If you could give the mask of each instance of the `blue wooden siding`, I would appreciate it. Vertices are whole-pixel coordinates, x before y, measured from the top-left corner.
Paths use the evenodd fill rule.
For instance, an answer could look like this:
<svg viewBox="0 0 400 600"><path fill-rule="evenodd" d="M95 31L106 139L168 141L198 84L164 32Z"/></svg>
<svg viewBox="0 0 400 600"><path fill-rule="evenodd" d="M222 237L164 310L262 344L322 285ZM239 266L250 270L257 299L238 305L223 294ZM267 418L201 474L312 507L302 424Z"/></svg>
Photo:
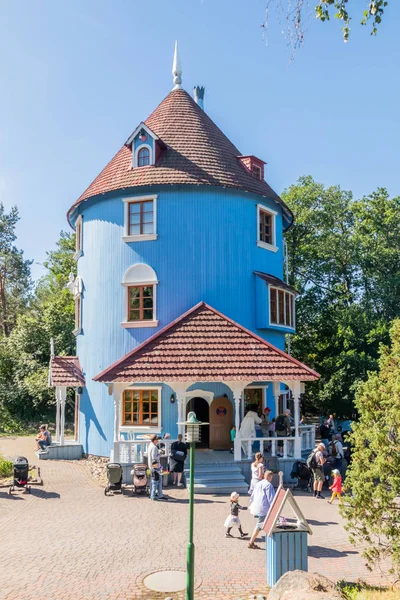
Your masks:
<svg viewBox="0 0 400 600"><path fill-rule="evenodd" d="M277 532L272 534L272 536L266 536L266 551L267 573L267 583L271 588L278 581L283 574L289 571L298 570L308 571L307 541L308 532L300 531L293 532L288 531L286 532Z"/></svg>
<svg viewBox="0 0 400 600"><path fill-rule="evenodd" d="M79 206L83 221L83 255L78 262L78 273L82 278L85 289L82 314L83 334L77 337L77 350L86 379L87 385L81 399L80 437L86 452L107 456L112 446L113 432L113 402L104 384L92 382L93 377L200 301L204 301L281 349L285 348L283 331L257 330L256 315L256 286L253 271L262 271L283 278L282 223L280 208L272 201L239 191L185 186L151 188L115 193L92 199ZM125 271L135 263L146 263L155 270L159 282L157 286L157 310L158 328L125 329L120 325L124 318L125 289L121 284ZM122 240L124 221L124 198L157 193L157 240L127 243ZM257 206L260 203L279 211L276 219L278 252L273 252L257 247ZM163 393L163 431L175 435L177 407L169 402L171 391Z"/></svg>

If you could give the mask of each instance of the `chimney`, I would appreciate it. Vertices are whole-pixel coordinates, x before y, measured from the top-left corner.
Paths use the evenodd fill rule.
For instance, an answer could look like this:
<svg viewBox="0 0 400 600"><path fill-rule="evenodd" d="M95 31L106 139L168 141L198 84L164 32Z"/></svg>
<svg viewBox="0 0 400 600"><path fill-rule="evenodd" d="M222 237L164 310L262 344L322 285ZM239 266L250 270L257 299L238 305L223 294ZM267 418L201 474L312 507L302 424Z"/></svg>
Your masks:
<svg viewBox="0 0 400 600"><path fill-rule="evenodd" d="M193 91L194 93L194 98L195 102L199 105L202 110L204 110L204 101L205 87L203 86L195 86Z"/></svg>

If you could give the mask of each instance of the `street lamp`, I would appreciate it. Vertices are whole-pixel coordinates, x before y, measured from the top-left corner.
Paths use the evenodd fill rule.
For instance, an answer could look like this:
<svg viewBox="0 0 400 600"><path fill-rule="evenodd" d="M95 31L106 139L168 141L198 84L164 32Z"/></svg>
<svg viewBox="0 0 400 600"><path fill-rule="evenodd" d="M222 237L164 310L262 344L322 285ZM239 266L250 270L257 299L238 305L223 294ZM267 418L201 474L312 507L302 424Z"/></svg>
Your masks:
<svg viewBox="0 0 400 600"><path fill-rule="evenodd" d="M194 459L195 443L200 441L200 427L203 425L208 425L208 423L200 422L197 418L195 412L189 412L187 416L187 421L182 423L178 423L178 425L184 425L186 429L185 438L186 442L190 444L190 474L189 497L189 534L187 552L186 585L186 600L194 600L194 555L193 532L194 498Z"/></svg>

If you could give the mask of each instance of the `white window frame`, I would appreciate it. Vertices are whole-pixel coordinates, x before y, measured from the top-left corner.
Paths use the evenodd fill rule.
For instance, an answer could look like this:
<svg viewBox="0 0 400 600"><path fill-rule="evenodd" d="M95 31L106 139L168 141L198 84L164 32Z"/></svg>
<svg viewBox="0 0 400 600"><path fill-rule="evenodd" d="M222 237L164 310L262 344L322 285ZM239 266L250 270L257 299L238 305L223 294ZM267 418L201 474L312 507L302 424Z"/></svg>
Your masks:
<svg viewBox="0 0 400 600"><path fill-rule="evenodd" d="M266 206L261 204L257 204L257 246L264 249L275 252L279 249L276 245L276 217L278 213ZM272 218L272 234L273 244L271 244L264 242L260 239L260 212L262 211L268 213Z"/></svg>
<svg viewBox="0 0 400 600"><path fill-rule="evenodd" d="M82 293L78 293L74 295L75 308L75 324L76 326L72 334L76 336L82 333ZM78 323L76 323L76 313L77 315L76 306L77 300L79 300L79 306Z"/></svg>
<svg viewBox="0 0 400 600"><path fill-rule="evenodd" d="M122 237L123 241L128 242L133 242L150 241L157 240L157 195L146 195L146 196L123 198L122 200L124 204L124 232ZM129 204L140 202L144 202L147 201L153 201L153 234L139 234L129 235Z"/></svg>
<svg viewBox="0 0 400 600"><path fill-rule="evenodd" d="M157 277L152 267L143 263L138 263L131 266L126 272L123 279L122 285L124 289L123 297L124 305L124 319L121 323L122 328L136 328L157 327L160 322L156 319L157 311L157 286L158 282ZM135 321L128 321L128 288L143 286L153 287L153 320ZM146 267L145 271L148 271L148 275L135 280L136 279L130 279L131 272L142 267Z"/></svg>
<svg viewBox="0 0 400 600"><path fill-rule="evenodd" d="M76 220L75 227L75 231L79 228L80 235L76 236L75 251L73 258L76 262L83 254L83 222L82 217L80 214Z"/></svg>
<svg viewBox="0 0 400 600"><path fill-rule="evenodd" d="M141 143L135 150L133 156L133 168L142 168L146 166L150 166L154 165L154 154L153 149L150 145L145 143ZM144 165L139 167L138 162L138 152L143 149L146 148L149 150L149 165ZM153 139L154 143L156 142Z"/></svg>
<svg viewBox="0 0 400 600"><path fill-rule="evenodd" d="M274 328L281 328L289 329L295 331L296 327L296 312L295 305L296 295L288 290L275 286L269 285L268 287L269 295L268 299L269 303L269 327ZM271 291L274 290L276 294L278 291L282 291L284 294L284 314L286 320L286 293L293 297L293 305L292 326L284 324L278 323L272 323L271 318ZM277 300L277 316L279 320L279 312L278 295Z"/></svg>
<svg viewBox="0 0 400 600"><path fill-rule="evenodd" d="M135 381L135 385L129 384L120 389L119 414L119 424L120 422L119 432L125 432L146 433L150 432L155 433L161 433L162 429L162 386L145 384L137 384ZM123 425L123 393L127 390L156 390L158 394L158 418L159 423L157 426L145 425Z"/></svg>

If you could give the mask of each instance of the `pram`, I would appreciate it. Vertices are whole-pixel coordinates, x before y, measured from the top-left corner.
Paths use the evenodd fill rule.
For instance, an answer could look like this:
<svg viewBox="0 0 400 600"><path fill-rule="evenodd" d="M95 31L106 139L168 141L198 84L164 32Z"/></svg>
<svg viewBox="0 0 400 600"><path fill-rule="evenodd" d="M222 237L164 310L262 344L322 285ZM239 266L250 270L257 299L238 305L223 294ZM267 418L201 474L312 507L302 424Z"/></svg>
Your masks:
<svg viewBox="0 0 400 600"><path fill-rule="evenodd" d="M13 464L13 482L9 489L9 494L12 494L13 491L15 491L15 488L25 488L26 493L31 493L31 487L28 483L29 475L29 465L28 460L24 457L21 456L16 458ZM40 471L39 474L40 477Z"/></svg>
<svg viewBox="0 0 400 600"><path fill-rule="evenodd" d="M297 479L297 483L294 487L294 489L304 489L311 493L313 488L313 475L312 470L308 467L306 461L299 460L293 463L292 470L290 474L291 479Z"/></svg>
<svg viewBox="0 0 400 600"><path fill-rule="evenodd" d="M118 463L110 463L106 465L108 483L103 493L107 496L109 492L113 492L117 491L123 494L123 488L122 484L123 474L122 466Z"/></svg>
<svg viewBox="0 0 400 600"><path fill-rule="evenodd" d="M139 493L145 493L149 494L149 489L147 473L148 466L143 463L134 465L132 472L133 476L133 486L132 495Z"/></svg>

